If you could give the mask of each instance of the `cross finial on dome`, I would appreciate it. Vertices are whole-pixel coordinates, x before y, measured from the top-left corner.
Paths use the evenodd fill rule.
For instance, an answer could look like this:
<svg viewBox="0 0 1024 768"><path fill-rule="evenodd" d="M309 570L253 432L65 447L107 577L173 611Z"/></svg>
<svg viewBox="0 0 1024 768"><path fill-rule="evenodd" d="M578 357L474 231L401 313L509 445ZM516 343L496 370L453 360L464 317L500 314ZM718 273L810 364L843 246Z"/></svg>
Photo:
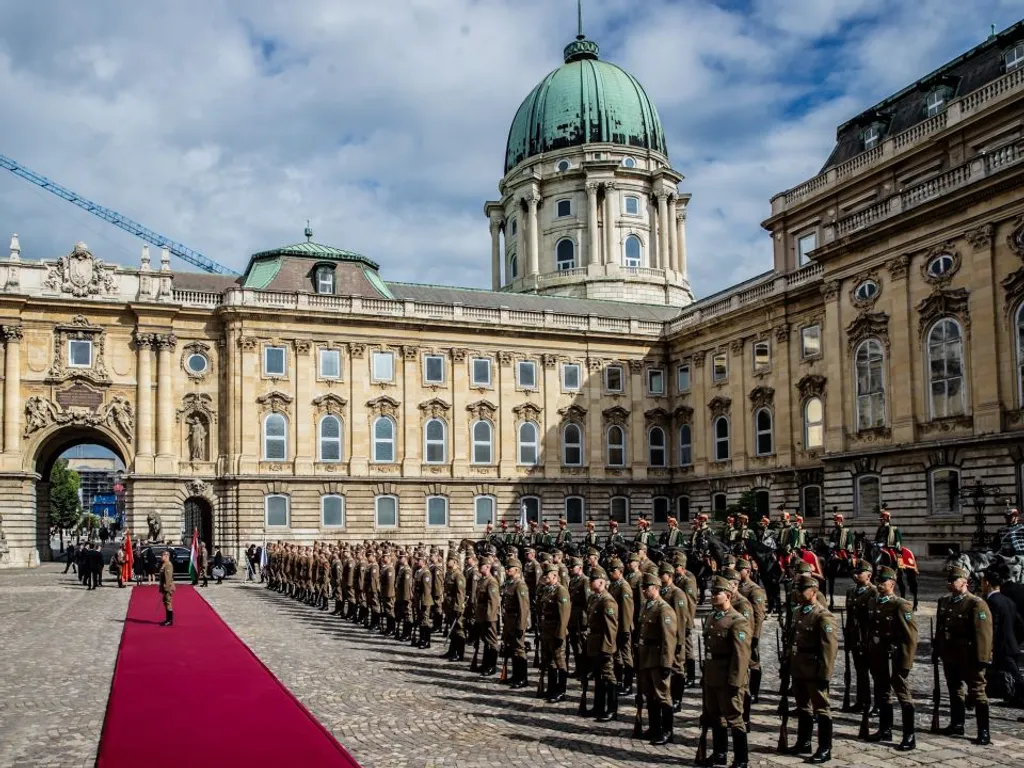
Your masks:
<svg viewBox="0 0 1024 768"><path fill-rule="evenodd" d="M577 0L578 32L576 39L564 48L564 59L566 63L587 59L598 59L599 49L598 44L585 38L583 30L582 9L582 0Z"/></svg>
<svg viewBox="0 0 1024 768"><path fill-rule="evenodd" d="M304 231L304 234L308 242L312 242L311 241L313 235L313 231L310 225L310 220L307 219L306 224Z"/></svg>
<svg viewBox="0 0 1024 768"><path fill-rule="evenodd" d="M585 37L583 31L582 8L582 0L577 0L578 10L578 32L577 39L582 41Z"/></svg>

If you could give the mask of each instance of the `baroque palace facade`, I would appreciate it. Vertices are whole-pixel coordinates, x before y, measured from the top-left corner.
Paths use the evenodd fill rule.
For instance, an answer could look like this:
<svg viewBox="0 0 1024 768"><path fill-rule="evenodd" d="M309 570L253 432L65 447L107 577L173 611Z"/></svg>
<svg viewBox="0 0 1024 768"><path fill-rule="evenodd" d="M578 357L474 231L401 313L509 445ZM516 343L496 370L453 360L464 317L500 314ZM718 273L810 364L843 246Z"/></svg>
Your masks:
<svg viewBox="0 0 1024 768"><path fill-rule="evenodd" d="M159 512L168 538L199 525L208 541L235 555L250 541L386 538L440 542L480 535L488 521L567 518L575 529L592 517L603 534L611 518L631 527L642 512L657 521L725 508L753 489L760 513L785 505L817 525L835 506L858 528L872 529L879 504L887 503L908 541L925 555L970 542L974 510L959 499L962 488L980 481L1001 488L989 505L1020 499L1024 428L1024 23L1018 23L839 127L834 151L819 175L773 198L765 227L773 242L774 268L752 280L695 303L688 282L684 177L671 167L658 114L636 79L599 58L597 45L580 35L565 51L566 62L531 91L512 123L499 199L484 205L491 232L492 291L386 282L373 260L307 241L253 255L241 279L171 271L168 252L133 269L105 263L81 243L59 260L24 260L16 235L0 271L3 348L2 564L23 566L48 558L47 476L60 452L81 441L105 444L125 460L128 526L142 535L148 515Z"/></svg>

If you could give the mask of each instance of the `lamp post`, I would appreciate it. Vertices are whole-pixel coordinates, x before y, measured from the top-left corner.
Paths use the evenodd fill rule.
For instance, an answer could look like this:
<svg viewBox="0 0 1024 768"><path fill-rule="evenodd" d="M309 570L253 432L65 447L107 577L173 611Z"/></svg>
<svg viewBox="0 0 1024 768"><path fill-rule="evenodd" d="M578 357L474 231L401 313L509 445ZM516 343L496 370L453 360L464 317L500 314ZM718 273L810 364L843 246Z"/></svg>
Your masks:
<svg viewBox="0 0 1024 768"><path fill-rule="evenodd" d="M972 548L980 550L986 548L988 543L988 537L985 524L985 511L987 500L1001 495L1001 489L997 486L985 484L981 482L975 482L974 484L961 486L957 497L960 502L972 505L975 511L975 531L972 538Z"/></svg>

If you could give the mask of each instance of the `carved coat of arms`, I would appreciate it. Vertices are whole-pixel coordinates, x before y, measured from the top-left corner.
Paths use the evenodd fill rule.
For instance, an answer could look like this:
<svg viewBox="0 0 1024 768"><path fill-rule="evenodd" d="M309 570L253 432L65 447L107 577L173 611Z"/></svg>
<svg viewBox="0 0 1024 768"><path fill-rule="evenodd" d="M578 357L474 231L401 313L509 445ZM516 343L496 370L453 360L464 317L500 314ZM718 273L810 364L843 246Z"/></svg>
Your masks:
<svg viewBox="0 0 1024 768"><path fill-rule="evenodd" d="M78 242L70 253L62 257L51 267L44 285L46 289L67 293L79 298L95 295L115 294L117 290L114 267L106 265L91 253L85 243Z"/></svg>

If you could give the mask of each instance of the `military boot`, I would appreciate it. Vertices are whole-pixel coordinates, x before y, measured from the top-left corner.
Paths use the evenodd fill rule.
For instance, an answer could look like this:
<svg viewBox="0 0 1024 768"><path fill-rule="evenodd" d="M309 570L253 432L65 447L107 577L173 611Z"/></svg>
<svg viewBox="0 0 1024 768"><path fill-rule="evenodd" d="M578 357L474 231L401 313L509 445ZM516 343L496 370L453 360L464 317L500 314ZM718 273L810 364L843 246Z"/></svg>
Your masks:
<svg viewBox="0 0 1024 768"><path fill-rule="evenodd" d="M432 631L430 627L421 627L420 634L421 640L417 647L423 649L431 649L431 639Z"/></svg>
<svg viewBox="0 0 1024 768"><path fill-rule="evenodd" d="M728 732L726 728L721 726L715 725L712 729L712 751L704 760L703 765L706 768L712 768L716 766L725 766L727 762L728 750Z"/></svg>
<svg viewBox="0 0 1024 768"><path fill-rule="evenodd" d="M760 668L750 670L750 698L752 703L759 703L759 693L761 684L762 672Z"/></svg>
<svg viewBox="0 0 1024 768"><path fill-rule="evenodd" d="M568 675L567 670L555 669L552 676L549 680L554 680L553 684L549 681L550 694L547 700L550 703L560 703L566 700L566 695Z"/></svg>
<svg viewBox="0 0 1024 768"><path fill-rule="evenodd" d="M685 688L685 679L684 675L672 672L670 680L670 689L673 712L680 712Z"/></svg>
<svg viewBox="0 0 1024 768"><path fill-rule="evenodd" d="M818 724L818 748L808 762L812 764L821 764L831 761L833 723L831 718L823 715L819 715Z"/></svg>
<svg viewBox="0 0 1024 768"><path fill-rule="evenodd" d="M618 707L619 687L613 683L606 683L605 690L605 713L595 719L599 722L607 722L617 719Z"/></svg>
<svg viewBox="0 0 1024 768"><path fill-rule="evenodd" d="M593 717L599 720L606 714L606 708L605 691L607 686L606 682L602 677L595 680L593 695L593 708L587 710L586 717Z"/></svg>
<svg viewBox="0 0 1024 768"><path fill-rule="evenodd" d="M662 709L660 703L654 702L648 705L648 718L650 725L649 730L643 733L643 737L647 739L651 745L664 743L662 740Z"/></svg>
<svg viewBox="0 0 1024 768"><path fill-rule="evenodd" d="M902 704L901 709L903 730L902 731L902 741L895 749L902 751L910 751L916 748L916 736L915 709L913 704Z"/></svg>
<svg viewBox="0 0 1024 768"><path fill-rule="evenodd" d="M421 638L421 627L418 625L414 625L411 630L410 641L410 647L418 648L420 646Z"/></svg>
<svg viewBox="0 0 1024 768"><path fill-rule="evenodd" d="M730 768L748 768L749 762L748 736L745 729L731 729L734 758Z"/></svg>
<svg viewBox="0 0 1024 768"><path fill-rule="evenodd" d="M892 740L893 706L891 703L880 703L878 706L879 724L879 728L877 732L866 737L868 742L886 742Z"/></svg>
<svg viewBox="0 0 1024 768"><path fill-rule="evenodd" d="M546 692L536 694L538 698L543 698L549 703L556 703L564 699L558 698L559 694L558 681L558 670L554 668L541 671L541 674L546 674Z"/></svg>
<svg viewBox="0 0 1024 768"><path fill-rule="evenodd" d="M491 677L497 673L497 661L498 653L497 649L486 648L484 652L484 657L483 668L480 675L482 677Z"/></svg>
<svg viewBox="0 0 1024 768"><path fill-rule="evenodd" d="M673 723L674 711L672 705L661 705L660 731L657 738L652 738L650 742L653 745L661 745L673 742Z"/></svg>
<svg viewBox="0 0 1024 768"><path fill-rule="evenodd" d="M633 667L628 665L624 667L623 674L623 684L620 690L620 695L627 696L634 694L634 680L635 672Z"/></svg>
<svg viewBox="0 0 1024 768"><path fill-rule="evenodd" d="M786 754L811 754L813 750L812 745L813 716L808 713L800 712L798 715L798 731L796 743L786 750Z"/></svg>
<svg viewBox="0 0 1024 768"><path fill-rule="evenodd" d="M528 685L528 667L527 660L524 658L513 657L513 681L509 688L517 690L524 688Z"/></svg>
<svg viewBox="0 0 1024 768"><path fill-rule="evenodd" d="M989 725L989 703L977 703L975 711L977 726L977 737L971 741L977 745L987 745L991 744Z"/></svg>
<svg viewBox="0 0 1024 768"><path fill-rule="evenodd" d="M688 686L694 686L696 683L696 660L692 659L685 659L685 673Z"/></svg>
<svg viewBox="0 0 1024 768"><path fill-rule="evenodd" d="M173 611L169 609L165 609L165 620L161 624L161 626L171 626L173 622Z"/></svg>
<svg viewBox="0 0 1024 768"><path fill-rule="evenodd" d="M964 702L957 697L952 697L950 704L951 715L949 725L941 729L940 733L945 736L963 736L965 732L964 727L965 718L966 714Z"/></svg>

